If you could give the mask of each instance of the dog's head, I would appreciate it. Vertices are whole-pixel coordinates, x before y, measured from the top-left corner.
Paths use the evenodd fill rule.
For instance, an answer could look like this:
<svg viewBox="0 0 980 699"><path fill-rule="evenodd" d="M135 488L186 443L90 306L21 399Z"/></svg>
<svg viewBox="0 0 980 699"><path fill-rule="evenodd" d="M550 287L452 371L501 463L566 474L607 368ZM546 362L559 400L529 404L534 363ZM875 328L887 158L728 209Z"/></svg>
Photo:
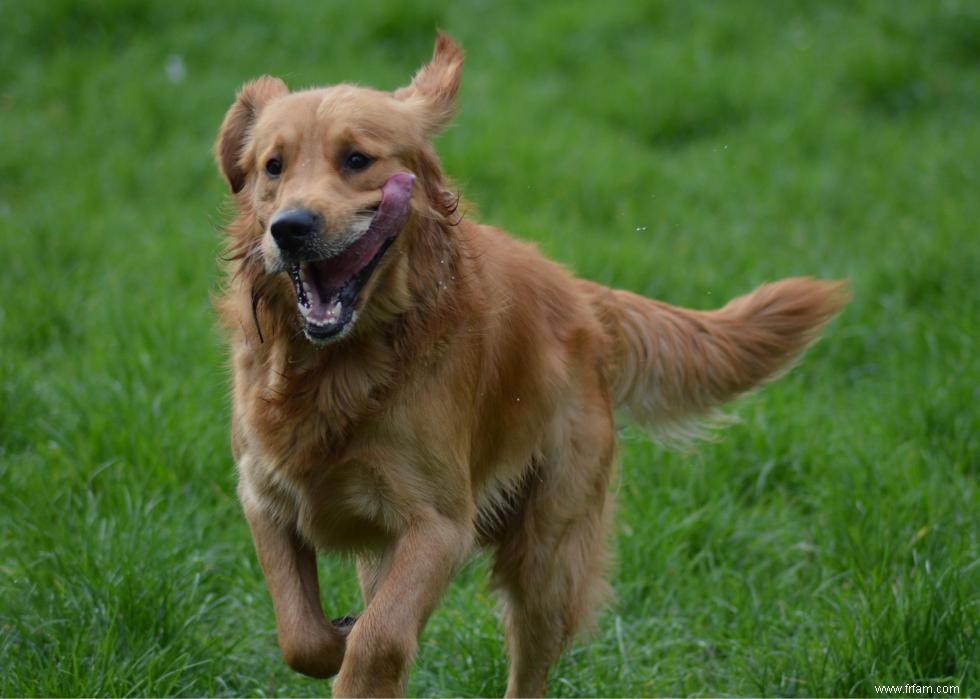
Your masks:
<svg viewBox="0 0 980 699"><path fill-rule="evenodd" d="M226 115L215 147L219 166L237 200L240 224L233 230L243 263L259 266L264 275L287 275L292 282L297 310L309 340L324 343L347 335L373 292L377 267L387 265L386 254L416 220L431 220L446 209L446 195L430 140L453 116L463 58L461 49L446 35L438 35L433 56L408 85L391 93L345 84L291 93L281 80L265 76L245 85Z"/></svg>

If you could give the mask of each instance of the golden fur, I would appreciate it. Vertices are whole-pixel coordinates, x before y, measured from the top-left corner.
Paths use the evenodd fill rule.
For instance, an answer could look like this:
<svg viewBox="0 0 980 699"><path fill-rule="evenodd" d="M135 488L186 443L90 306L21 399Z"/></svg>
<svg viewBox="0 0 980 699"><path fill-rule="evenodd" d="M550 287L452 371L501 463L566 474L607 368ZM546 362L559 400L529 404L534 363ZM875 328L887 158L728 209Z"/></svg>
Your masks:
<svg viewBox="0 0 980 699"><path fill-rule="evenodd" d="M463 57L457 44L439 34L432 59L405 88L389 93L344 84L292 94L278 79L263 77L244 86L225 118L215 151L235 198L236 215L229 227L229 282L217 305L228 332L234 377L232 447L240 477L239 493L274 604L280 647L289 666L315 677L338 675L332 690L338 695L403 694L419 634L451 578L478 544L493 550L493 584L504 598L506 639L511 659L508 696L543 694L549 668L573 633L587 625L602 598L614 457L614 408L625 407L644 425L668 435L685 435L718 406L785 371L847 300L844 284L803 278L769 284L715 312L690 311L578 279L525 243L461 216L429 140L453 115ZM351 320L331 342L310 342L269 223L288 207L302 207L322 217L317 243L342 245L368 213L387 205L379 192L392 179L411 185L408 217L362 290ZM327 622L320 605L314 551L356 554L365 610L356 621ZM353 149L371 156L370 166L357 170L341 162Z"/></svg>

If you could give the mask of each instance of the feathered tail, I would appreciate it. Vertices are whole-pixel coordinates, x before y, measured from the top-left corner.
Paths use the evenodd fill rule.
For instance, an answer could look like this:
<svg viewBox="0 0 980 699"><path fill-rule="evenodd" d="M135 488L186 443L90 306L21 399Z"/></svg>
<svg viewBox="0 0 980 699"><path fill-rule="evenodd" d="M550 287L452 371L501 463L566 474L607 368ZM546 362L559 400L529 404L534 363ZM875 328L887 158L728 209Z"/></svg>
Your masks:
<svg viewBox="0 0 980 699"><path fill-rule="evenodd" d="M627 408L638 421L665 439L686 439L699 434L699 423L717 416L716 407L775 378L789 369L804 349L817 339L823 327L851 299L846 282L817 280L810 278L791 278L762 286L747 295L736 298L717 311L697 311L676 307L624 291L595 288L597 307L612 339L612 355L609 359L609 378L615 404Z"/></svg>

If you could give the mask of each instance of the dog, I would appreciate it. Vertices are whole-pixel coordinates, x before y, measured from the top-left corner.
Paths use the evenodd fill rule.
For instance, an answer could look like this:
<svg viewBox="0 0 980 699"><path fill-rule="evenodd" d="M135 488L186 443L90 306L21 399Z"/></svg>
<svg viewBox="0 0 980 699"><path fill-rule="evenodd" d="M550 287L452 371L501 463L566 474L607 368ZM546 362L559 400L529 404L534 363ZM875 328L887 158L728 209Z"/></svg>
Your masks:
<svg viewBox="0 0 980 699"><path fill-rule="evenodd" d="M849 299L845 282L792 278L763 286L713 312L688 310L576 278L531 246L466 217L430 141L454 116L463 52L449 36L439 33L432 58L406 86L389 93L347 84L292 93L281 80L265 76L245 85L225 116L215 148L216 159L233 195L235 214L227 229L227 278L216 304L228 336L233 377L231 444L239 478L238 493L274 606L279 646L286 663L301 674L334 679L334 695L403 695L420 633L451 579L477 546L492 551L492 586L501 594L509 667L506 696L542 696L550 668L574 633L587 627L608 592L604 581L615 455L614 410L624 408L641 424L667 436L689 436L724 403L784 373ZM316 552L353 554L365 606L360 616L328 621L321 607Z"/></svg>

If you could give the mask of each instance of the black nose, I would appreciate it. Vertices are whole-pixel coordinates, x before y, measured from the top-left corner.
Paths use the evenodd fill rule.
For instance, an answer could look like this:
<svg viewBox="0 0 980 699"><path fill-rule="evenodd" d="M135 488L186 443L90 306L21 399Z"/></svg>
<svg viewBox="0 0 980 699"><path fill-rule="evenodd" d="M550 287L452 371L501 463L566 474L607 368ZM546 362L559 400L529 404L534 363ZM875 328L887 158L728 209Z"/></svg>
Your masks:
<svg viewBox="0 0 980 699"><path fill-rule="evenodd" d="M270 228L273 237L280 249L286 252L298 252L318 234L322 225L322 217L307 209L291 209L276 214L272 220Z"/></svg>

